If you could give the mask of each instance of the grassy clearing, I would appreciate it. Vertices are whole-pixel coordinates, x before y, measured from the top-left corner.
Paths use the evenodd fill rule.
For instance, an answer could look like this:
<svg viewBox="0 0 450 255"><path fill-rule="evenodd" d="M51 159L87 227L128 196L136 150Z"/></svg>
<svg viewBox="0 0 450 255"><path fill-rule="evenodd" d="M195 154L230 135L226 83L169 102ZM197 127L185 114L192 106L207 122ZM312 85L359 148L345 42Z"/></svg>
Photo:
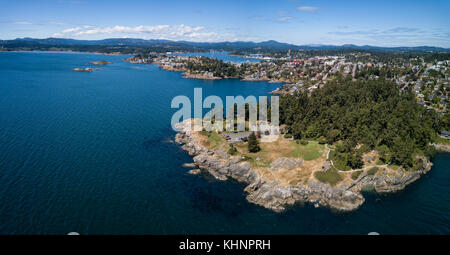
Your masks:
<svg viewBox="0 0 450 255"><path fill-rule="evenodd" d="M261 151L254 153L248 153L247 143L239 143L235 145L240 155L247 156L255 159L259 157L260 159L259 161L253 160L254 164L261 167L268 166L277 158L284 157L301 158L306 161L311 161L319 158L323 155L324 151L324 145L321 145L316 142L310 142L306 145L303 145L294 141L283 139L281 138L276 141L269 143L260 143Z"/></svg>
<svg viewBox="0 0 450 255"><path fill-rule="evenodd" d="M297 144L294 140L290 143L294 146L294 150L291 152L290 157L299 158L301 158L305 160L305 161L314 160L322 156L325 146L315 141L309 141L307 145L302 145L301 143Z"/></svg>
<svg viewBox="0 0 450 255"><path fill-rule="evenodd" d="M210 148L214 149L221 145L221 144L225 143L225 140L221 135L214 131L210 132L206 131L200 131L202 132L198 132L203 136L207 138L207 139L204 144Z"/></svg>
<svg viewBox="0 0 450 255"><path fill-rule="evenodd" d="M318 159L324 155L325 146L320 144L316 141L310 141L305 145L300 143L300 142L284 139L280 136L278 140L270 143L260 143L261 150L256 153L252 153L248 152L248 142L242 142L234 144L236 151L235 156L242 156L255 167L268 168L273 161L280 157L299 158L311 162ZM225 148L228 151L230 147L224 137L216 132L200 131L200 135L204 137L203 144L210 149L217 149L221 147Z"/></svg>
<svg viewBox="0 0 450 255"><path fill-rule="evenodd" d="M394 170L397 170L401 167L398 165L389 165L390 168Z"/></svg>
<svg viewBox="0 0 450 255"><path fill-rule="evenodd" d="M343 180L342 176L338 173L338 171L333 168L324 172L320 171L315 173L314 175L320 182L331 184L329 185L334 186L338 183Z"/></svg>

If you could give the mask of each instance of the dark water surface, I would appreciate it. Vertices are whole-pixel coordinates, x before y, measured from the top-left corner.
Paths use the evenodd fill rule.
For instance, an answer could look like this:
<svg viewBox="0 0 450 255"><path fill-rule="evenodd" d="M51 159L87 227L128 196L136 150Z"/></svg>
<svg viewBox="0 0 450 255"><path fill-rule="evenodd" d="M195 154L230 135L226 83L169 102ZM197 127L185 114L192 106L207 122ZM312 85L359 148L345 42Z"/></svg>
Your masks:
<svg viewBox="0 0 450 255"><path fill-rule="evenodd" d="M369 195L365 204L357 211L338 215L322 208L316 209L309 206L296 206L284 213L278 214L246 202L242 185L232 181L222 182L203 176L191 176L181 164L192 161L191 157L172 142L175 134L170 127L171 114L176 110L170 108L171 99L177 95L193 96L194 87L202 87L204 97L208 95L266 95L278 85L261 82L246 82L235 80L205 81L182 79L181 74L158 69L155 65L134 65L121 61L126 56L111 56L75 53L0 53L0 234L64 234L74 231L84 234L233 234L364 234L375 231L385 234L450 234L450 154L438 154L433 161L435 165L430 173L400 193L388 196ZM93 73L73 72L72 68L88 66L89 61L106 60L114 62Z"/></svg>

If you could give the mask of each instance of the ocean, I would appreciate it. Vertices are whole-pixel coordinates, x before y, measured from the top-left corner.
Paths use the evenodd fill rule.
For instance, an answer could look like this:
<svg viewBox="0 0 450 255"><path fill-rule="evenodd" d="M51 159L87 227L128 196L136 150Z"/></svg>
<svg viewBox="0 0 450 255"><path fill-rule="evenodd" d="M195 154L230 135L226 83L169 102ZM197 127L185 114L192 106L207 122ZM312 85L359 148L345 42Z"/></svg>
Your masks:
<svg viewBox="0 0 450 255"><path fill-rule="evenodd" d="M134 65L122 60L128 56L111 56L83 53L39 52L2 52L0 56L0 234L65 234L78 231L81 235L94 234L366 234L373 231L383 234L450 234L450 154L440 153L433 158L434 166L430 172L401 192L391 195L366 194L366 201L359 210L348 213L335 213L326 208L314 208L310 205L297 205L282 213L275 213L246 201L243 184L232 181L219 181L207 175L190 175L182 164L192 162L192 158L173 141L175 134L170 125L172 114L177 110L170 107L171 99L179 94L193 98L194 88L203 88L203 98L209 95L228 96L266 95L280 85L263 82L248 82L237 80L208 81L184 79L180 73L165 71L154 65ZM71 71L77 67L86 67L90 61L111 60L111 65L99 66L100 70L89 73Z"/></svg>

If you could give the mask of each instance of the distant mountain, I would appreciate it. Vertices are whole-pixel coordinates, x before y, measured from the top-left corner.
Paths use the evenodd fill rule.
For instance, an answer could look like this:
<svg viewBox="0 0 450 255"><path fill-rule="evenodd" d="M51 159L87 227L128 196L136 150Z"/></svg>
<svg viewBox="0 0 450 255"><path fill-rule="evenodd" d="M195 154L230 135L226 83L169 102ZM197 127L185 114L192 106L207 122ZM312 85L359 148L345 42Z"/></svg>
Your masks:
<svg viewBox="0 0 450 255"><path fill-rule="evenodd" d="M409 51L450 51L450 49L426 46L412 47L382 47L365 45L359 46L351 44L347 44L339 46L333 45L314 44L304 45L296 45L287 43L283 43L273 40L259 42L245 41L223 42L200 42L178 41L151 39L149 40L133 38L114 38L98 40L83 40L60 38L48 38L44 39L26 38L18 38L14 40L6 40L0 41L0 45L12 45L31 46L35 45L46 46L63 46L67 47L72 46L111 46L150 47L183 50L193 50L197 49L204 50L217 50L234 51L238 50L245 51L259 51L257 50L270 51L301 50L344 50L348 49L363 50L376 50Z"/></svg>

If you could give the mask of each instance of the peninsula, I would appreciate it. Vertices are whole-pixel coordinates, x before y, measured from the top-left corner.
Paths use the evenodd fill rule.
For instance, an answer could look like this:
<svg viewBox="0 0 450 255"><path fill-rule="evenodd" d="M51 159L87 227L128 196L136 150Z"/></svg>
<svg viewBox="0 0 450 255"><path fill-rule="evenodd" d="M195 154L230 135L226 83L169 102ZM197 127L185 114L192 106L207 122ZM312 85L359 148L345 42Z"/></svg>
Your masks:
<svg viewBox="0 0 450 255"><path fill-rule="evenodd" d="M392 193L403 189L431 169L432 163L424 157L420 158L423 164L412 172L401 167L380 163L378 153L374 151L369 152L364 155L364 166L360 169L343 171L335 168L329 157L331 149L326 145L322 145L314 141L308 142L305 146L280 136L275 142L267 143L261 143L262 150L254 154L246 152L246 144L242 142L234 145L236 152L230 155L228 142L224 136L215 132L198 132L188 131L187 127L192 124L190 119L179 124L180 131L176 136L176 142L183 145L182 148L192 156L195 164L201 171L205 171L221 181L231 178L246 184L247 200L271 210L280 212L297 203L311 203L316 207L323 206L340 211L350 211L355 210L365 202L363 191L374 190L381 193Z"/></svg>
<svg viewBox="0 0 450 255"><path fill-rule="evenodd" d="M358 81L338 80L310 93L306 91L290 95L282 95L280 99L280 133L268 140L265 138L275 135L258 132L250 143L251 132L224 132L208 131L192 132L188 128L192 120L186 120L180 123L176 140L193 158L194 163L199 169L207 172L221 180L232 178L248 184L245 189L249 201L275 211L281 211L298 202L307 203L343 211L356 210L364 201L363 192L372 190L379 193L392 193L403 189L429 171L432 165L430 158L435 152L432 141L446 139L439 136L438 132L445 125L445 121L435 111L431 111L418 104L411 91L399 92L390 81Z"/></svg>

